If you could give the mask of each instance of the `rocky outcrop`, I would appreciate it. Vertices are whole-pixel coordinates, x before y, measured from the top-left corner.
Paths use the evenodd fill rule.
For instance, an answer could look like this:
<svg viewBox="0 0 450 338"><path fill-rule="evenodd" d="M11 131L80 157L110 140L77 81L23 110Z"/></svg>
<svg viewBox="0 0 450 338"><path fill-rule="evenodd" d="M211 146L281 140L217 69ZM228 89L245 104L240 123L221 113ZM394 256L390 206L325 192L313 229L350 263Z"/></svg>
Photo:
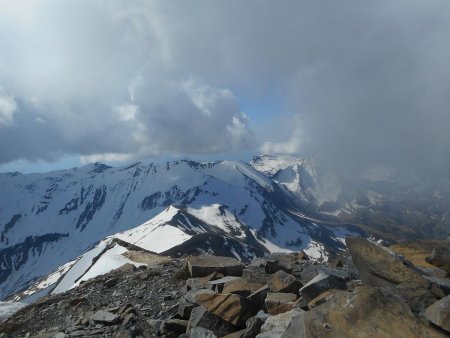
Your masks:
<svg viewBox="0 0 450 338"><path fill-rule="evenodd" d="M400 301L382 289L365 286L357 288L353 293L338 290L331 299L309 311L303 312L294 317L291 324L282 335L283 338L330 337L346 337L350 338L371 337L387 338L396 337L437 337L445 337L445 335L431 327L424 321L416 317L404 302Z"/></svg>
<svg viewBox="0 0 450 338"><path fill-rule="evenodd" d="M447 272L447 274L450 274L450 241L448 241L448 246L446 247L442 247L433 249L431 255L426 258L426 261L431 264L440 268Z"/></svg>
<svg viewBox="0 0 450 338"><path fill-rule="evenodd" d="M361 276L382 274L383 266L378 266L376 262L387 262L386 268L394 270L384 272L389 278L382 278L386 283L382 287L370 285L373 279L352 279L353 274L348 273L347 259L342 261L342 266L297 259L292 263L292 274L280 270L268 275L264 264L242 265L242 276L225 276L229 271L222 269L225 264L217 265L209 275L202 277L191 277L186 262L176 259L169 261L163 260L158 266L120 269L87 281L73 290L43 299L22 309L0 326L0 337L58 337L62 338L79 337L125 337L129 338L160 337L212 337L242 338L313 337L414 337L447 337L449 296L439 300L438 292L432 293L433 284L425 278L428 288L421 282L422 275L412 265L401 263L408 271L396 267L396 262L403 262L401 258L370 242L361 242L359 251L352 247L355 261L359 262L358 254L364 252L368 267L359 263L355 264ZM400 277L409 273L417 274L417 280L408 282ZM279 259L290 261L295 255L290 253L283 258L278 254ZM214 261L209 255L192 261Z"/></svg>

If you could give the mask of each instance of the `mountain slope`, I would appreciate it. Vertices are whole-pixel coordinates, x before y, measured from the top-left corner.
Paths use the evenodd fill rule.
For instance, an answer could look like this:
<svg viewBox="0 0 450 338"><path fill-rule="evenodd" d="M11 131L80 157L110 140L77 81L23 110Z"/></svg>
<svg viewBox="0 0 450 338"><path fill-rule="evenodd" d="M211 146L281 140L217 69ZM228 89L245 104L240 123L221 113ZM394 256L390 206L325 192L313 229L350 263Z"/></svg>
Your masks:
<svg viewBox="0 0 450 338"><path fill-rule="evenodd" d="M310 249L311 255L326 259L328 254L343 248L342 240L347 233L357 234L362 232L355 228L325 223L316 218L307 217L296 201L273 180L243 162L226 161L202 163L190 161L175 161L162 164L136 164L121 168L112 168L99 163L79 168L42 174L0 174L0 227L1 233L0 256L0 293L2 298L25 288L91 249L101 240L118 233L117 238L127 240L148 250L163 252L184 244L182 251L187 251L186 240L199 244L198 236L206 233L213 234L217 243L224 243L225 236L251 247L260 247L253 253L260 254L270 251ZM155 225L153 231L144 223L149 220L156 225L159 215L163 227ZM246 259L243 248L240 254L242 259Z"/></svg>

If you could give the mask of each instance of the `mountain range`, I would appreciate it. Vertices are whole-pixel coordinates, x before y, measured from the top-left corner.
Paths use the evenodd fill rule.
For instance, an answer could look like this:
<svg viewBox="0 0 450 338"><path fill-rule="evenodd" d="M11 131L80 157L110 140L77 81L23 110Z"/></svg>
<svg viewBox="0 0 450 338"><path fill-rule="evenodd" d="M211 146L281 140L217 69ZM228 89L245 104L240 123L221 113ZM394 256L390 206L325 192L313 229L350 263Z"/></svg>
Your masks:
<svg viewBox="0 0 450 338"><path fill-rule="evenodd" d="M344 241L347 236L362 236L377 240L395 241L407 238L447 236L450 222L447 218L450 198L439 190L404 184L392 173L380 177L378 173L349 179L318 166L314 159L271 155L256 156L250 164L238 161L199 162L184 160L161 163L137 163L117 169L97 162L83 167L38 174L0 173L0 299L6 299L18 292L22 292L20 298L64 291L97 274L107 272L126 263L139 264L126 257L137 249L172 256L205 253L234 257L245 261L274 252L304 251L310 258L325 261L345 248Z"/></svg>

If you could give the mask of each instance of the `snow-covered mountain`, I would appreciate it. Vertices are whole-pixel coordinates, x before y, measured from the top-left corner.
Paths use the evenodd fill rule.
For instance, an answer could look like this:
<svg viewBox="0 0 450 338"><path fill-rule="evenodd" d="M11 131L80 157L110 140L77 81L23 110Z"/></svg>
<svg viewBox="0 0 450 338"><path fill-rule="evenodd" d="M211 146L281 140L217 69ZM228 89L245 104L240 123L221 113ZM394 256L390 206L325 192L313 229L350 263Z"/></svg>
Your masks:
<svg viewBox="0 0 450 338"><path fill-rule="evenodd" d="M306 250L308 254L319 259L327 259L328 255L343 248L343 240L347 234L364 234L358 227L324 221L318 214L309 211L295 194L294 184L287 186L280 173L276 177L256 165L256 160L250 165L242 162L224 161L203 163L184 160L157 164L137 163L123 168L114 168L98 163L79 168L48 173L23 175L19 173L0 174L0 296L4 298L37 282L45 288L74 271L73 266L79 266L76 270L84 276L90 265L79 269L80 259L114 240L114 255L120 255L119 241L145 250L176 256L197 251L231 255L244 260L273 251L292 250ZM300 190L304 192L305 182L300 176ZM300 168L307 167L303 164L293 164Z"/></svg>
<svg viewBox="0 0 450 338"><path fill-rule="evenodd" d="M383 166L377 166L369 167L358 173L338 174L334 171L317 164L313 158L298 158L289 156L269 155L261 155L254 158L251 163L252 167L263 173L286 192L296 204L297 208L310 215L324 219L347 223L360 224L363 228L380 236L394 240L409 238L438 238L445 239L450 232L450 179L425 176L407 170Z"/></svg>

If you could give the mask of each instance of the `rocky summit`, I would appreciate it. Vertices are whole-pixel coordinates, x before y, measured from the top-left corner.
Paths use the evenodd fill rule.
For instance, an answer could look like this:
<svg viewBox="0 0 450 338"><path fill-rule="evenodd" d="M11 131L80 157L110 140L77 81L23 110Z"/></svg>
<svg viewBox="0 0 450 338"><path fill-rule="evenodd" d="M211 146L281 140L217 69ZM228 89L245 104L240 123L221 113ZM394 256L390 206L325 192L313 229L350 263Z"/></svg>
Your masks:
<svg viewBox="0 0 450 338"><path fill-rule="evenodd" d="M0 325L0 337L180 337L276 338L331 337L448 337L450 333L450 278L445 268L449 262L444 250L450 243L446 241L436 242L425 250L423 245L415 243L388 248L365 239L348 237L346 241L348 249L329 262L319 262L302 253L277 253L245 263L229 257L205 255L156 260L156 263L137 266L127 263L117 269L84 281L68 291L46 296L19 310ZM407 252L409 257L423 257L412 262L398 252ZM416 256L411 253L417 247L421 248ZM424 269L425 263L433 267Z"/></svg>

